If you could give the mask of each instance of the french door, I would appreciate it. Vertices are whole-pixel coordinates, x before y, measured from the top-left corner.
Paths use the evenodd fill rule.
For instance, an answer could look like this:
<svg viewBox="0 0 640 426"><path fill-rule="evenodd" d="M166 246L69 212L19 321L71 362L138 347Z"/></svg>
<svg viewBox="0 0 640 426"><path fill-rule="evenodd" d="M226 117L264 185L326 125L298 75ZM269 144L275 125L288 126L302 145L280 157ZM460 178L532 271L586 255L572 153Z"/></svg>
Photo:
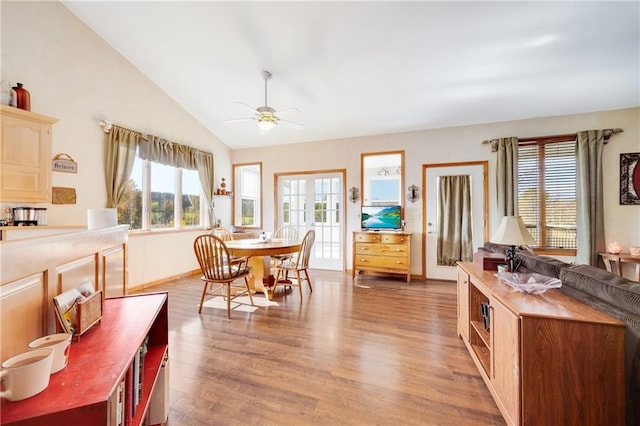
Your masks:
<svg viewBox="0 0 640 426"><path fill-rule="evenodd" d="M316 269L344 270L344 255L343 251L344 227L344 201L343 190L344 172L328 172L322 173L287 175L276 175L277 183L277 227L286 225L296 227L301 239L308 230L314 230L316 235L309 266Z"/></svg>

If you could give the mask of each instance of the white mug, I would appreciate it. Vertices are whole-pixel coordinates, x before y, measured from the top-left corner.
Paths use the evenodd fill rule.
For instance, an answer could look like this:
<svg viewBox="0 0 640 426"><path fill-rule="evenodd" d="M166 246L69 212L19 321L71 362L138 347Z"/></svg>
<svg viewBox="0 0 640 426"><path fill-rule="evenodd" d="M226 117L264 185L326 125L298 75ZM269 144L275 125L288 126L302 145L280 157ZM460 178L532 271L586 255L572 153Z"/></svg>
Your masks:
<svg viewBox="0 0 640 426"><path fill-rule="evenodd" d="M0 374L0 380L5 390L0 391L0 397L5 398L10 401L17 401L25 399L35 395L46 389L49 383L53 358L53 349L49 348L40 348L17 355L3 362Z"/></svg>
<svg viewBox="0 0 640 426"><path fill-rule="evenodd" d="M70 351L72 335L67 333L60 333L56 334L45 336L30 342L28 346L31 349L35 349L47 347L51 348L54 352L51 370L51 373L55 373L66 367L68 360L68 356Z"/></svg>

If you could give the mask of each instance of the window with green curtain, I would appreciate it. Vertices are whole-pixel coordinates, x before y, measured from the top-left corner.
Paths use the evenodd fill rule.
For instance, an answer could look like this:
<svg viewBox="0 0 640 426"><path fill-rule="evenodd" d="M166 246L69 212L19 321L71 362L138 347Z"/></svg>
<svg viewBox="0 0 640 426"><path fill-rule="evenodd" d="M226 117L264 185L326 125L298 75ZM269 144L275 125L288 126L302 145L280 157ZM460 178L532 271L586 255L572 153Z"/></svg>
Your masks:
<svg viewBox="0 0 640 426"><path fill-rule="evenodd" d="M518 211L529 231L535 240L537 249L555 251L575 251L577 245L576 230L576 147L575 138L567 137L560 141L529 141L519 146L518 161Z"/></svg>

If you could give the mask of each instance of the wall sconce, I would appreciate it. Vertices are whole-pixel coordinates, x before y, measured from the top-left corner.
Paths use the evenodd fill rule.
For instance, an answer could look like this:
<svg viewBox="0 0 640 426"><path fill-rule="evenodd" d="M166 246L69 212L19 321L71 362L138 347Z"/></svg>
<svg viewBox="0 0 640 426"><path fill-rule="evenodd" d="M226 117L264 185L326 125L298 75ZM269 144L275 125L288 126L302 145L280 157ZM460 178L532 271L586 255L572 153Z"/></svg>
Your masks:
<svg viewBox="0 0 640 426"><path fill-rule="evenodd" d="M416 202L419 198L420 194L419 193L419 187L415 186L416 185L412 185L408 187L408 190L407 199L412 202Z"/></svg>
<svg viewBox="0 0 640 426"><path fill-rule="evenodd" d="M349 199L352 203L356 203L358 201L359 197L359 189L355 187L351 187L349 190Z"/></svg>

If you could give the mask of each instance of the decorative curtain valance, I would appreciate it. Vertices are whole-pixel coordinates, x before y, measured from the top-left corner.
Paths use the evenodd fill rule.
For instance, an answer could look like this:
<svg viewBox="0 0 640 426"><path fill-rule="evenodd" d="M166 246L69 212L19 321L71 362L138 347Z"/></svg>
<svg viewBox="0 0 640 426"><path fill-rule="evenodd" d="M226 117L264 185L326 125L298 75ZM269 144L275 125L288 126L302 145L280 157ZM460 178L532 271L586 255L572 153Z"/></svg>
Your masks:
<svg viewBox="0 0 640 426"><path fill-rule="evenodd" d="M147 135L140 140L138 151L138 156L142 159L174 167L195 170L198 166L196 158L208 155L213 156L209 153L203 152L194 148L151 135Z"/></svg>

